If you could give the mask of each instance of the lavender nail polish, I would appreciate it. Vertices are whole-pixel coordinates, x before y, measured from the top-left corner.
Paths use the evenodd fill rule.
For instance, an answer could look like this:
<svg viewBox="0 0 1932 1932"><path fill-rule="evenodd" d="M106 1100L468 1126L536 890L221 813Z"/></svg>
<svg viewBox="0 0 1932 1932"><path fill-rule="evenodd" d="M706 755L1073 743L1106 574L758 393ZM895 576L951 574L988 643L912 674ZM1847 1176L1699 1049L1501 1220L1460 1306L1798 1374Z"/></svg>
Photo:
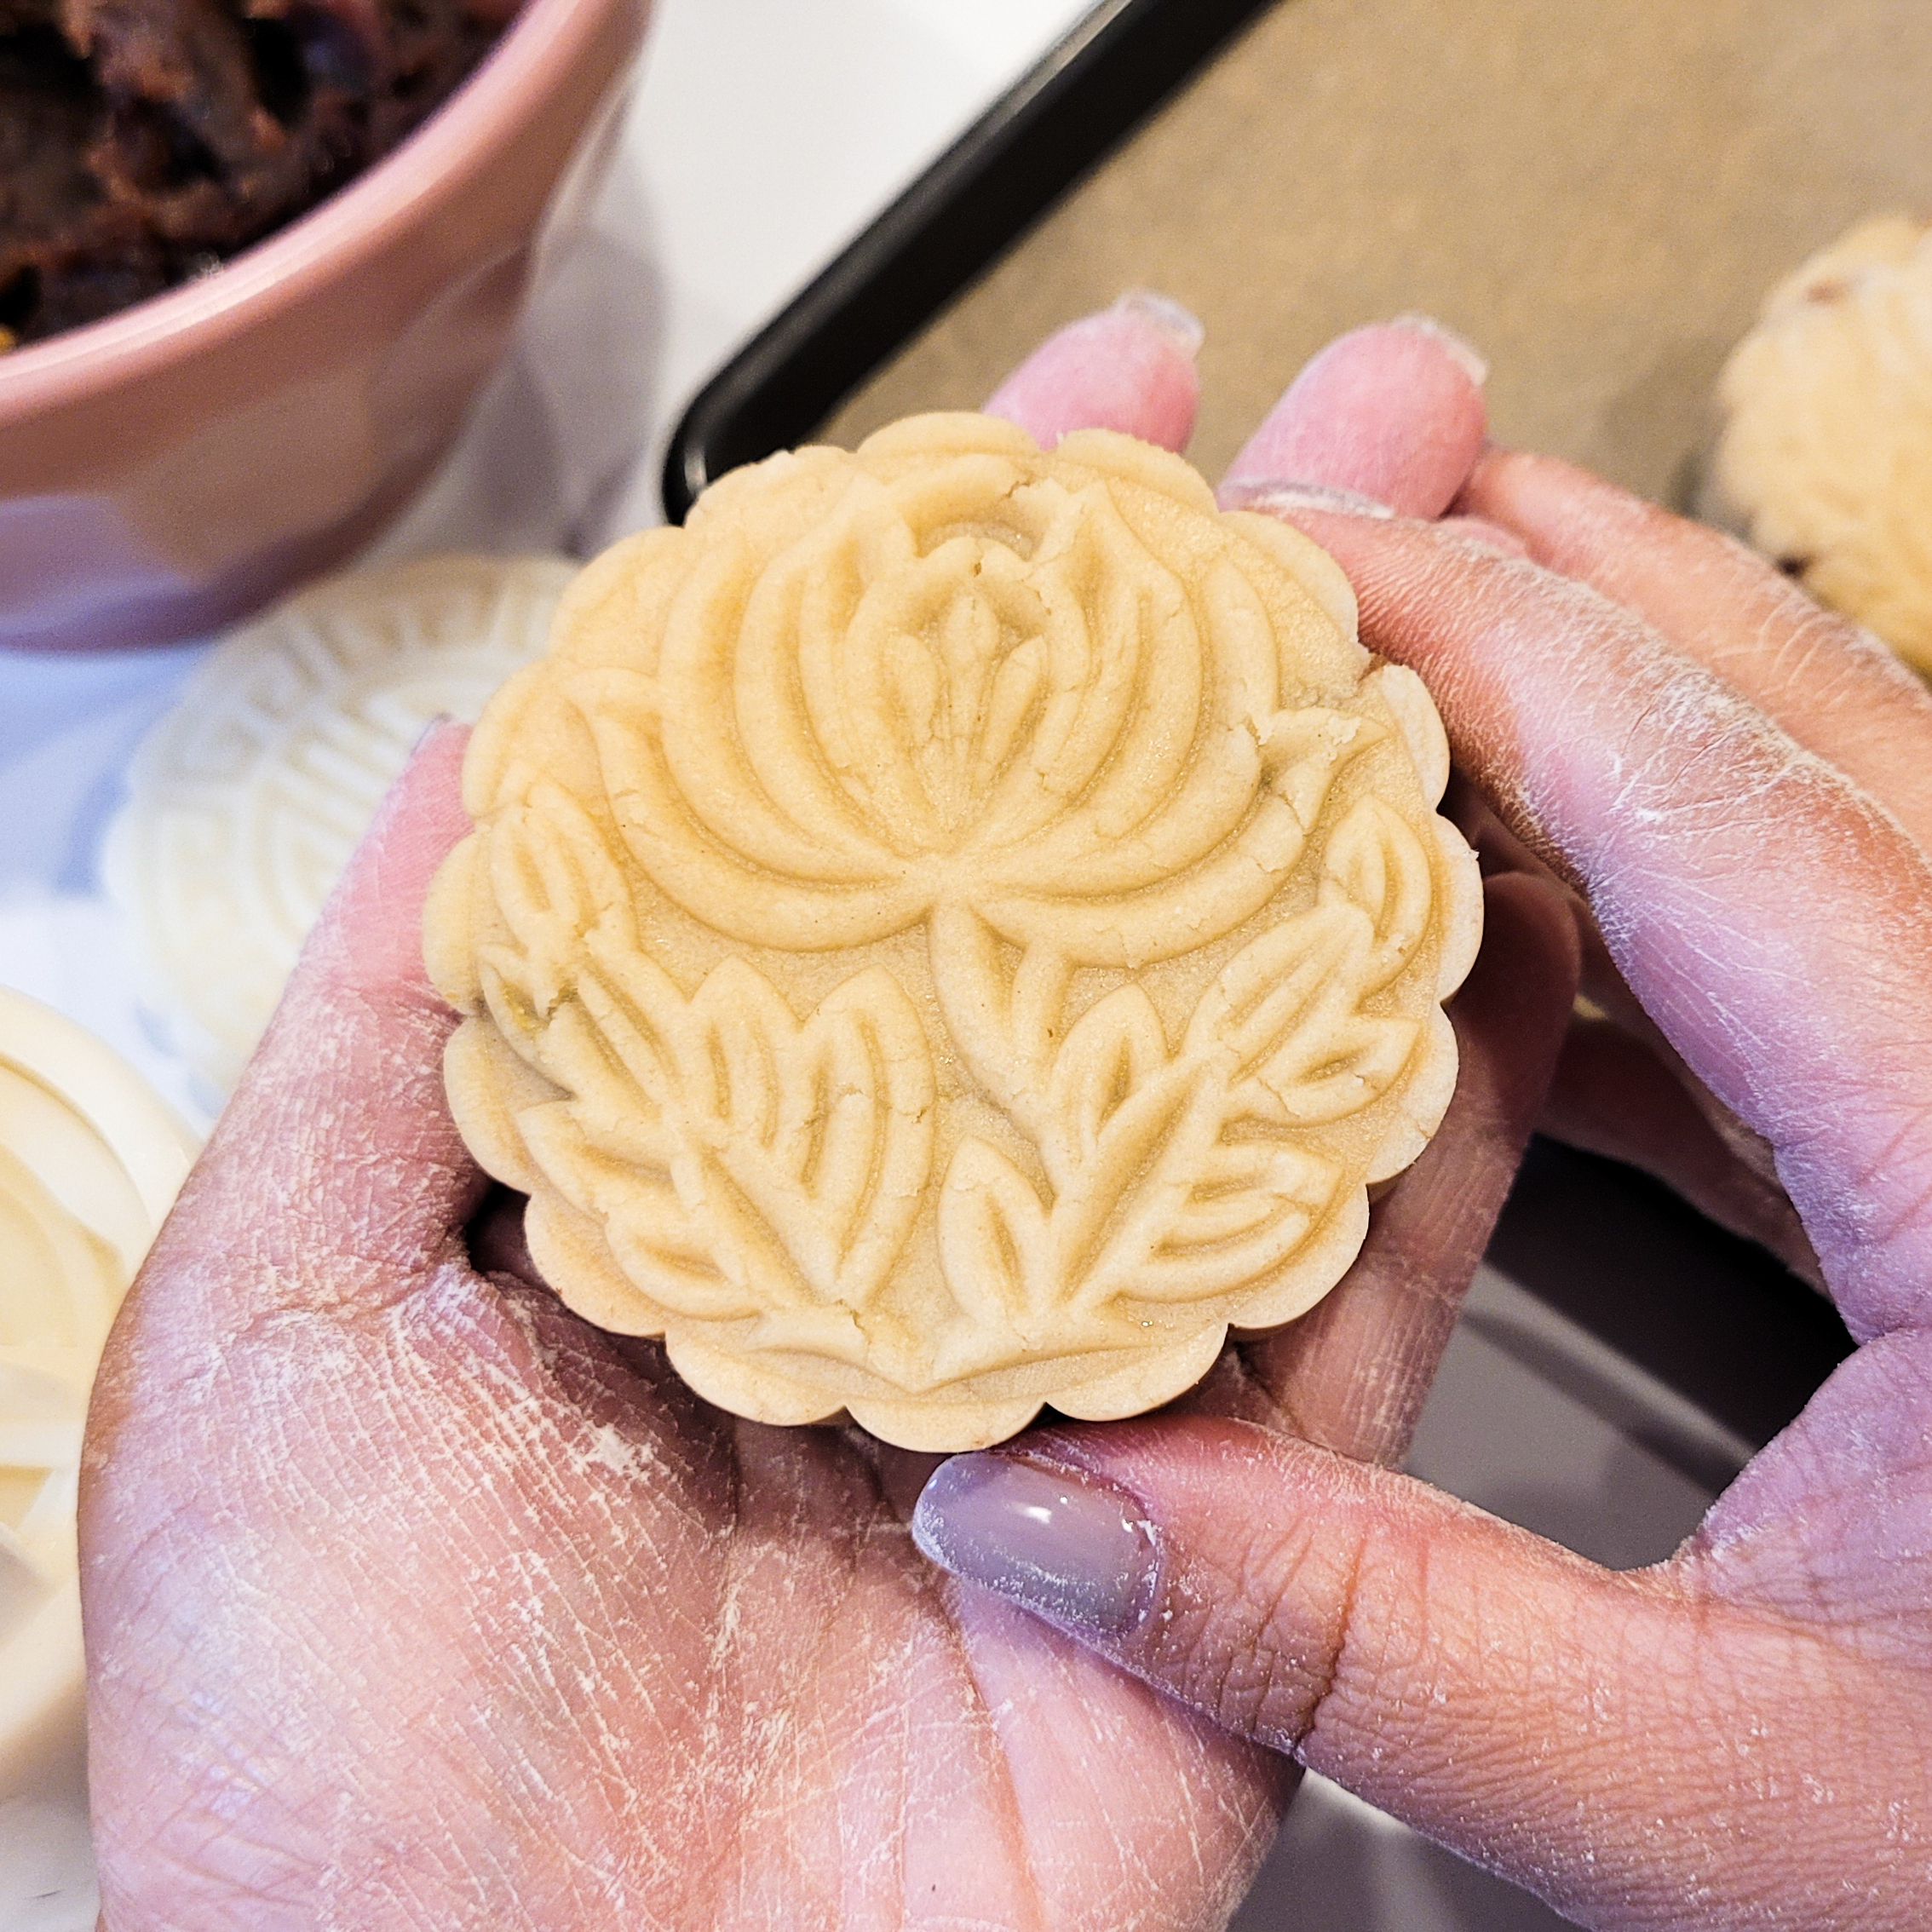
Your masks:
<svg viewBox="0 0 1932 1932"><path fill-rule="evenodd" d="M1134 1500L1113 1486L1069 1471L992 1452L955 1456L934 1473L921 1495L911 1522L915 1542L928 1559L954 1574L990 1588L1057 1624L1099 1636L1123 1636L1137 1623L1151 1604L1159 1566L1153 1530Z"/></svg>

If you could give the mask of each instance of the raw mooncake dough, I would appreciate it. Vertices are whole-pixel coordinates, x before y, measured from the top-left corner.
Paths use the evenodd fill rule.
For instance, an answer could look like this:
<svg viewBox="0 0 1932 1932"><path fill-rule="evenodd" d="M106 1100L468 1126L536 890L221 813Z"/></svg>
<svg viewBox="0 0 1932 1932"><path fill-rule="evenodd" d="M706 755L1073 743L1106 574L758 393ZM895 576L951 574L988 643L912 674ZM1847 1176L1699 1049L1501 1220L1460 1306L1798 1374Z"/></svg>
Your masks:
<svg viewBox="0 0 1932 1932"><path fill-rule="evenodd" d="M1332 561L1292 531L1256 515L1218 515L1206 485L1180 459L1110 432L1074 434L1048 455L1003 422L955 414L906 420L849 452L812 448L737 472L709 491L683 529L648 532L601 557L566 595L546 658L515 676L485 710L464 768L474 831L440 872L426 917L431 975L466 1017L448 1049L447 1090L466 1140L490 1172L531 1195L527 1232L538 1267L570 1306L607 1330L656 1335L693 1389L740 1416L800 1423L841 1411L895 1444L947 1451L1000 1440L1048 1403L1082 1418L1137 1413L1183 1391L1212 1364L1228 1329L1275 1325L1309 1308L1348 1268L1366 1230L1366 1188L1416 1158L1451 1097L1456 1049L1440 1002L1463 979L1479 940L1480 890L1472 854L1434 810L1449 768L1440 721L1412 673L1375 664L1355 641L1353 595Z"/></svg>
<svg viewBox="0 0 1932 1932"><path fill-rule="evenodd" d="M1932 234L1924 222L1893 215L1864 221L1805 263L1772 293L1757 325L1734 352L1719 383L1724 421L1703 509L1791 572L1822 602L1866 625L1923 672L1932 673Z"/></svg>
<svg viewBox="0 0 1932 1932"><path fill-rule="evenodd" d="M0 987L0 1819L23 1801L48 1806L54 1820L82 1762L83 1669L75 1515L83 1423L99 1356L118 1305L189 1167L193 1143L137 1076L102 1044L38 1003Z"/></svg>

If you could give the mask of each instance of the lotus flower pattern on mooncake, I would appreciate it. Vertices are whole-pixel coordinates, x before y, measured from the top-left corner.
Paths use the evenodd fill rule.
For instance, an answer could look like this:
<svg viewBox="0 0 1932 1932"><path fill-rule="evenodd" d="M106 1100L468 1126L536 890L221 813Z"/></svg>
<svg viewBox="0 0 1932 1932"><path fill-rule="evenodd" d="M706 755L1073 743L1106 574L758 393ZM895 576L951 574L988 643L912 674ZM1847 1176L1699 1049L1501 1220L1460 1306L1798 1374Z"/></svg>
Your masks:
<svg viewBox="0 0 1932 1932"><path fill-rule="evenodd" d="M1366 1188L1412 1161L1440 1118L1455 1081L1454 1040L1440 1004L1468 970L1481 927L1474 858L1435 809L1448 773L1442 729L1418 681L1360 648L1348 584L1320 550L1265 517L1220 514L1200 477L1178 458L1110 432L1080 432L1043 453L1016 428L977 416L932 416L881 431L854 453L810 448L738 472L707 492L684 529L647 532L607 552L565 596L547 655L502 689L479 725L464 770L474 831L440 874L425 923L431 973L464 1016L446 1061L455 1116L484 1167L529 1194L528 1238L545 1279L578 1312L612 1331L664 1337L672 1363L700 1394L756 1420L806 1423L844 1412L894 1443L956 1450L1010 1435L1045 1403L1088 1418L1141 1412L1192 1385L1234 1328L1270 1327L1305 1310L1345 1273L1366 1230Z"/></svg>

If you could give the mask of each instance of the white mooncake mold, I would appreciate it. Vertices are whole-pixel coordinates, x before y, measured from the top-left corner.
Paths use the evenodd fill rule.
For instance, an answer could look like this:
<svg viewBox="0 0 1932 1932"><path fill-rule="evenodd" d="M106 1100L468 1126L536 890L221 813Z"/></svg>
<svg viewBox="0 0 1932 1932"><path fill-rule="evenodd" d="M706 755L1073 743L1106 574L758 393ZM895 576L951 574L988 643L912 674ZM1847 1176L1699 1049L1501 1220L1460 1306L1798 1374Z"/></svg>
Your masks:
<svg viewBox="0 0 1932 1932"><path fill-rule="evenodd" d="M958 414L910 419L848 452L814 448L737 473L708 492L686 526L624 542L586 570L560 612L549 653L492 700L468 754L465 801L477 827L438 875L425 922L431 975L466 1016L446 1061L454 1114L482 1165L532 1197L526 1226L538 1267L570 1306L608 1330L665 1336L670 1361L704 1397L755 1420L802 1423L840 1412L907 1447L957 1450L1005 1438L1048 1402L1083 1418L1136 1413L1181 1393L1211 1366L1229 1327L1269 1327L1304 1311L1343 1275L1366 1232L1368 1187L1412 1161L1440 1120L1455 1082L1454 1037L1440 1007L1475 956L1481 900L1473 855L1435 811L1449 770L1442 728L1419 681L1361 649L1347 581L1308 540L1262 516L1218 514L1206 485L1182 460L1113 433L1072 434L1048 454L1005 423Z"/></svg>
<svg viewBox="0 0 1932 1932"><path fill-rule="evenodd" d="M193 1158L193 1140L137 1076L99 1042L38 1003L0 989L0 1801L47 1792L72 1776L82 1754L83 1658L75 1536L75 1503L83 1429L92 1380L111 1321Z"/></svg>
<svg viewBox="0 0 1932 1932"><path fill-rule="evenodd" d="M319 584L220 643L140 747L129 770L129 796L109 832L103 864L109 894L127 915L143 957L147 995L175 1047L220 1097L230 1090L267 1026L301 946L363 830L429 722L446 715L471 722L503 679L542 652L553 610L576 566L549 557L444 556L338 577Z"/></svg>
<svg viewBox="0 0 1932 1932"><path fill-rule="evenodd" d="M1860 223L1774 289L1755 327L1734 352L1719 382L1722 426L1700 509L1797 577L1820 601L1866 626L1923 673L1932 674L1932 229L1923 221L1889 215Z"/></svg>

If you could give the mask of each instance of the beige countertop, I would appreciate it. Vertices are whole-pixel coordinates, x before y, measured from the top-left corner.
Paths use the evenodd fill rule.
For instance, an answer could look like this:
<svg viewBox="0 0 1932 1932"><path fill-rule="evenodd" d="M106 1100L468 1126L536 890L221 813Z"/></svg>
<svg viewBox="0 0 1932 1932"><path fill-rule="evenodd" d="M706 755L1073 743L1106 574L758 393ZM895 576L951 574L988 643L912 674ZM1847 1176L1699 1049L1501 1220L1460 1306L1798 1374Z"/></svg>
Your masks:
<svg viewBox="0 0 1932 1932"><path fill-rule="evenodd" d="M1335 333L1362 321L1421 308L1470 336L1492 359L1492 418L1498 438L1571 456L1648 495L1671 500L1706 430L1705 405L1717 370L1772 282L1861 214L1932 206L1932 10L1912 0L1282 0L835 417L829 433L843 442L916 407L969 406L1048 330L1136 285L1159 287L1194 308L1208 326L1195 459L1212 474L1301 363Z"/></svg>

